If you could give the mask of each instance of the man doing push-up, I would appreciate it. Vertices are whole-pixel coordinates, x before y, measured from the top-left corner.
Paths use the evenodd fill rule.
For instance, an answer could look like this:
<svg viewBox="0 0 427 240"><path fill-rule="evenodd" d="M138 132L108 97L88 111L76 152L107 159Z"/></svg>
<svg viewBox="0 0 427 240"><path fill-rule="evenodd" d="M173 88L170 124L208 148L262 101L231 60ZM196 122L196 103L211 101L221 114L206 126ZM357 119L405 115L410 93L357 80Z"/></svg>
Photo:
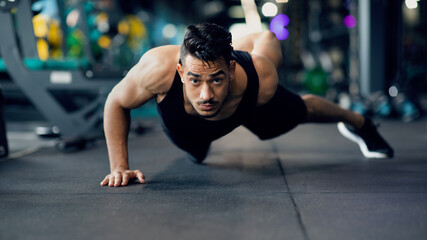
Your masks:
<svg viewBox="0 0 427 240"><path fill-rule="evenodd" d="M200 164L207 157L211 142L227 134L237 127L243 125L261 139L271 139L287 132L302 123L313 122L339 122L338 129L346 137L358 143L365 158L388 158L393 156L393 150L379 134L371 121L359 114L342 108L326 99L313 95L298 96L278 84L278 76L277 69L282 60L280 45L274 33L269 31L253 34L233 42L231 35L226 29L214 24L202 24L188 26L182 46L165 46L154 48L143 55L140 60L129 72L124 79L115 86L107 98L104 115L104 129L107 142L111 172L106 176L101 185L116 186L125 186L133 179L138 179L140 183L145 183L144 176L139 170L129 170L127 140L130 122L130 109L136 108L155 98L157 103L164 131L174 144L188 153L189 159Z"/></svg>

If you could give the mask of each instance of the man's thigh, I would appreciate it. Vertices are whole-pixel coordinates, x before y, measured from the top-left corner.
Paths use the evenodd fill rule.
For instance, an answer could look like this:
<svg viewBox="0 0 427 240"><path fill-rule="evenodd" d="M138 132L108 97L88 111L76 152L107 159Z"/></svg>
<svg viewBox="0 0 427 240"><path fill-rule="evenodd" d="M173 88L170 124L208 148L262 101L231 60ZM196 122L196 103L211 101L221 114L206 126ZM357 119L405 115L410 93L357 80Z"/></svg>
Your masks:
<svg viewBox="0 0 427 240"><path fill-rule="evenodd" d="M256 108L254 115L243 124L247 128L261 139L268 139L276 137L289 131L305 120L307 115L307 110L304 102L299 95L296 94L279 85L274 97L266 104Z"/></svg>

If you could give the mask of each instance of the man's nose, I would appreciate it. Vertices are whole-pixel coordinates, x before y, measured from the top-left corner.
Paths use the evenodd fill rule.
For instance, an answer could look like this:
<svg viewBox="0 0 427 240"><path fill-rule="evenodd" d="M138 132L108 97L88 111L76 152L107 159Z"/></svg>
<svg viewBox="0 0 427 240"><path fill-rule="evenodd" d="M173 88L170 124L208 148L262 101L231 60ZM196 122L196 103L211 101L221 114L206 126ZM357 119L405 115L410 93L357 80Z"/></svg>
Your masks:
<svg viewBox="0 0 427 240"><path fill-rule="evenodd" d="M213 92L210 86L208 85L210 84L205 83L202 87L201 93L200 94L200 98L205 101L211 100L214 96Z"/></svg>

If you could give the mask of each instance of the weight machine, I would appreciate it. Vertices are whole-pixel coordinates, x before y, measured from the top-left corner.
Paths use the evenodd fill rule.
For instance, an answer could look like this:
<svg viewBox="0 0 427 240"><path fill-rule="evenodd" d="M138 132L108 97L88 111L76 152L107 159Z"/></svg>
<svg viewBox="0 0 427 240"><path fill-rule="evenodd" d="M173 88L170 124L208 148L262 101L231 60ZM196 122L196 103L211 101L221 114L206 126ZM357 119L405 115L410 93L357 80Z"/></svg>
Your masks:
<svg viewBox="0 0 427 240"><path fill-rule="evenodd" d="M89 71L84 72L81 68L70 68L70 61L59 61L50 62L56 69L46 69L46 63L38 59L36 43L32 21L31 0L0 0L0 50L3 61L12 80L41 113L45 116L48 121L59 128L61 137L56 144L57 148L62 151L67 151L74 148L83 149L87 143L102 136L102 125L103 105L108 94L113 87L120 79L117 73L106 73L99 75ZM94 96L85 98L85 102L77 107L66 106L73 100L68 98L75 93L86 93Z"/></svg>

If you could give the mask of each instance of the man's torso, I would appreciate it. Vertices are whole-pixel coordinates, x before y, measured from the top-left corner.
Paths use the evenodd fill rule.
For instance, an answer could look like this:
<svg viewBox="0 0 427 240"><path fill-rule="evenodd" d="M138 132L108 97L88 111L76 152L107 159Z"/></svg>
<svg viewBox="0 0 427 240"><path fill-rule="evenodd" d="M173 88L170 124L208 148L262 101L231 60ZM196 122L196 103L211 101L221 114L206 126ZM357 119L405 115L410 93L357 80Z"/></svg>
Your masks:
<svg viewBox="0 0 427 240"><path fill-rule="evenodd" d="M176 74L168 92L162 96L158 102L158 109L163 121L163 125L166 131L173 137L180 137L196 139L203 137L212 140L216 139L226 134L231 131L242 123L256 106L257 102L259 80L250 55L245 52L233 52L233 58L238 63L235 75L235 83L231 87L230 95L224 105L219 119L214 121L204 119L200 117L190 109L186 107L187 102L183 91L183 87L178 74Z"/></svg>

